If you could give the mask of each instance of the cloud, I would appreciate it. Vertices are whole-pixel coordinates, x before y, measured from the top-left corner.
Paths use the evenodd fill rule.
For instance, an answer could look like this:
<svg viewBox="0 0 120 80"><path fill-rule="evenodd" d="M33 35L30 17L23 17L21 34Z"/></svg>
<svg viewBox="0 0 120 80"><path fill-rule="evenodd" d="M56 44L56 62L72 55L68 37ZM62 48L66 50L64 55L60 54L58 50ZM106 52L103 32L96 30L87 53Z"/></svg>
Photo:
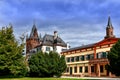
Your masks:
<svg viewBox="0 0 120 80"><path fill-rule="evenodd" d="M39 32L40 33L41 33L43 37L45 33L49 34L53 34L53 30L57 30L60 36L61 37L62 37L65 42L69 42L70 43L72 47L79 46L83 44L95 43L103 39L105 35L105 27L106 29L108 15L112 16L111 17L115 32L116 36L120 37L118 36L120 35L119 32L120 28L119 27L120 16L119 15L120 13L119 9L120 5L120 1L118 0L70 0L72 1L68 0L0 0L0 27L5 26L10 23L12 23L14 28L15 34L17 37L21 35L23 32L27 32L29 34L31 30L33 25L33 23L34 19Z"/></svg>
<svg viewBox="0 0 120 80"><path fill-rule="evenodd" d="M72 26L67 27L63 27L66 26L65 23L62 25L51 25L46 28L42 27L44 28L40 27L42 28L39 27L39 33L43 34L41 35L44 36L44 34L49 34L53 35L53 31L56 30L57 30L59 35L65 42L69 42L72 48L73 47L78 46L82 44L88 44L97 42L103 39L105 35L105 26L104 28L102 27L101 29L101 24L92 24L92 29L91 26L90 28L91 24L82 24L81 23L82 27L78 25L76 26L75 26L71 24L68 24Z"/></svg>

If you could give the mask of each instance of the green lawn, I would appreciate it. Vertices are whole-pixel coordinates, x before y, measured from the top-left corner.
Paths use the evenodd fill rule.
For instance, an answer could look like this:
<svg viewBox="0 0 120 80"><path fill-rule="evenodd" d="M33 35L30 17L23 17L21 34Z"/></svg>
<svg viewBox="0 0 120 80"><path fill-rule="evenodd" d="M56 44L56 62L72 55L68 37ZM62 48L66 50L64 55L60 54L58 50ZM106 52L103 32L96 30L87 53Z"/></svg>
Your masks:
<svg viewBox="0 0 120 80"><path fill-rule="evenodd" d="M64 78L1 78L0 80L87 80L85 79L76 79Z"/></svg>

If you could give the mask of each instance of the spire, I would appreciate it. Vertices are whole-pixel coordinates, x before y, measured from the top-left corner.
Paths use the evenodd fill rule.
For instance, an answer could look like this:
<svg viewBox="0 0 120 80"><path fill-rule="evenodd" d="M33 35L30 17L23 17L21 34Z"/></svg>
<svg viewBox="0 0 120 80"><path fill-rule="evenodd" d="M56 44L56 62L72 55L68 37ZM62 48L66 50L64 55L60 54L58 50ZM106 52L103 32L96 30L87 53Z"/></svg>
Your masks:
<svg viewBox="0 0 120 80"><path fill-rule="evenodd" d="M35 35L38 37L37 29L35 23L33 23L33 25L32 30L30 34L30 38L35 37Z"/></svg>
<svg viewBox="0 0 120 80"><path fill-rule="evenodd" d="M33 37L34 31L36 30L36 26L37 25L33 24L32 30L30 34L30 37Z"/></svg>
<svg viewBox="0 0 120 80"><path fill-rule="evenodd" d="M108 18L108 23L106 29L106 36L104 37L105 39L110 38L114 38L115 36L113 32L114 32L112 24L110 19L110 15Z"/></svg>
<svg viewBox="0 0 120 80"><path fill-rule="evenodd" d="M108 22L107 26L108 28L112 27L113 29L112 25L112 21L111 23L110 15L108 18Z"/></svg>

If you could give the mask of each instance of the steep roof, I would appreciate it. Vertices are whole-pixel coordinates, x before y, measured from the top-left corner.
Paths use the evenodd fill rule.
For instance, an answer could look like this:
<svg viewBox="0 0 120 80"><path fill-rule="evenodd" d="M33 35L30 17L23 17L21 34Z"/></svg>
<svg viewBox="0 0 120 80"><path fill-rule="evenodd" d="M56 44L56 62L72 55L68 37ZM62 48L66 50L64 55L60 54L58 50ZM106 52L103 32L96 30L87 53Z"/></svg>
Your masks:
<svg viewBox="0 0 120 80"><path fill-rule="evenodd" d="M110 15L108 18L108 22L107 27L108 28L112 27L113 29L112 25L112 21L111 23Z"/></svg>
<svg viewBox="0 0 120 80"><path fill-rule="evenodd" d="M30 38L35 36L34 35L34 34L37 29L35 24L33 24L32 30L30 34Z"/></svg>
<svg viewBox="0 0 120 80"><path fill-rule="evenodd" d="M43 36L43 41L42 45L53 46L55 41L54 40L54 36L53 35L45 34L44 38ZM67 47L66 43L59 37L58 36L56 41L58 42L54 45L60 46Z"/></svg>

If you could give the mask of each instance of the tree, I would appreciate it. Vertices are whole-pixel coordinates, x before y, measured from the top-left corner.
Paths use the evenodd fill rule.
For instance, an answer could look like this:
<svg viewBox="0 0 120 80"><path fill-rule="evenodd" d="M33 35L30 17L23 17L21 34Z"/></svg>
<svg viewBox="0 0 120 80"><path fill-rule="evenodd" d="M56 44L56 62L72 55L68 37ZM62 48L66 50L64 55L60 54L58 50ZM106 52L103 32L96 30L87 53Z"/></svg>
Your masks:
<svg viewBox="0 0 120 80"><path fill-rule="evenodd" d="M58 65L57 74L56 76L59 77L61 76L64 71L65 71L67 67L65 59L65 56L62 55L60 58Z"/></svg>
<svg viewBox="0 0 120 80"><path fill-rule="evenodd" d="M27 69L24 63L24 59L22 55L22 51L24 47L24 44L18 44L17 40L15 38L13 33L13 29L11 25L10 27L6 27L6 28L3 27L1 31L0 29L0 76L16 77L18 77L25 76L27 71Z"/></svg>
<svg viewBox="0 0 120 80"><path fill-rule="evenodd" d="M38 53L37 53L31 56L31 58L29 60L30 74L30 76L34 77L32 76L37 77L39 76L44 77L43 72L45 73L46 72L45 68L46 70L45 66L46 62L45 64L44 56L42 52Z"/></svg>
<svg viewBox="0 0 120 80"><path fill-rule="evenodd" d="M61 75L65 70L67 66L66 65L65 59L64 56L60 56L59 54L55 52L51 52L47 53L46 53L41 52L37 53L31 56L31 58L29 60L30 74L30 76L39 77L54 77L52 76L60 77Z"/></svg>
<svg viewBox="0 0 120 80"><path fill-rule="evenodd" d="M119 69L120 65L120 40L118 40L118 42L114 45L113 46L110 50L109 55L108 53L108 58L109 62L108 66L107 66L109 71L116 75L116 76L120 76L120 67Z"/></svg>

